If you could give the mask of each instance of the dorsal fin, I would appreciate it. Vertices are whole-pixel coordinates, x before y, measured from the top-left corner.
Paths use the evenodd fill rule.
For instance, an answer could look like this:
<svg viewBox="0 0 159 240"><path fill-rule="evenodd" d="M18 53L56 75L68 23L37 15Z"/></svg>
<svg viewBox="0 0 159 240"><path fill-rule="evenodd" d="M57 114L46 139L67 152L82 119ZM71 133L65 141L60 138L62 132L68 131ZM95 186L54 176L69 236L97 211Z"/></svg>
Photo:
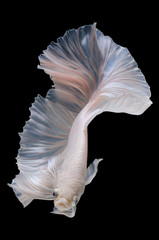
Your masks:
<svg viewBox="0 0 159 240"><path fill-rule="evenodd" d="M44 165L47 164L49 159L53 156L61 153L65 149L67 142L68 137L73 121L77 114L76 112L72 112L62 105L54 101L54 88L49 93L45 99L39 95L30 109L31 114L29 120L26 124L23 130L23 133L20 133L21 140L20 143L21 147L18 154L17 158L18 164L20 170L30 172L35 171Z"/></svg>

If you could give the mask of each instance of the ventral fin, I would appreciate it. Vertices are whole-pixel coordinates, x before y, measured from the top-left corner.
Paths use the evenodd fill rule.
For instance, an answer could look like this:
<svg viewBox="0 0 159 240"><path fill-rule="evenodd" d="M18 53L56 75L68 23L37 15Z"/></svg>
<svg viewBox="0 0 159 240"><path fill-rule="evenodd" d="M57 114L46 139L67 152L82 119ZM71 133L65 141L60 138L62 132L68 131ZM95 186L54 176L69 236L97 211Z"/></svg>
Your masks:
<svg viewBox="0 0 159 240"><path fill-rule="evenodd" d="M92 182L93 179L96 175L98 170L98 166L99 162L103 160L103 158L99 158L101 159L96 159L92 162L94 163L91 163L87 169L86 177L85 181L85 185L87 185Z"/></svg>

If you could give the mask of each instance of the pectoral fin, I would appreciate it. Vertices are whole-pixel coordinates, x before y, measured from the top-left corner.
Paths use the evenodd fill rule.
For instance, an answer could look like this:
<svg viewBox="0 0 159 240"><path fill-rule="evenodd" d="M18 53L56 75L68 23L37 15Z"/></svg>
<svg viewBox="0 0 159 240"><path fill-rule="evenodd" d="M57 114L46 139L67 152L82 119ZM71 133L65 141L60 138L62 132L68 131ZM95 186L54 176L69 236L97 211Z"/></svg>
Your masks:
<svg viewBox="0 0 159 240"><path fill-rule="evenodd" d="M85 185L88 185L90 182L91 184L91 182L96 175L96 174L98 170L98 166L99 162L103 160L102 158L100 159L96 159L92 162L94 163L91 163L87 169L87 172L85 181Z"/></svg>

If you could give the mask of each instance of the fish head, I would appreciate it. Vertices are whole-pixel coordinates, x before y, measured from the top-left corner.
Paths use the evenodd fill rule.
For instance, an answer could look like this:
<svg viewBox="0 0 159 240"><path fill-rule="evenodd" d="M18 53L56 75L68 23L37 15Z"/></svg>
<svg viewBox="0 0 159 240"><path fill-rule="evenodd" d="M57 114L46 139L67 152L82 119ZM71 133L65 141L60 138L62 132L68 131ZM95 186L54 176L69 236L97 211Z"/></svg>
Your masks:
<svg viewBox="0 0 159 240"><path fill-rule="evenodd" d="M73 197L71 201L71 199L67 199L63 197L58 196L54 201L54 206L53 213L56 214L61 214L71 218L72 217L74 217L76 212L76 206L79 200L80 199L76 196Z"/></svg>

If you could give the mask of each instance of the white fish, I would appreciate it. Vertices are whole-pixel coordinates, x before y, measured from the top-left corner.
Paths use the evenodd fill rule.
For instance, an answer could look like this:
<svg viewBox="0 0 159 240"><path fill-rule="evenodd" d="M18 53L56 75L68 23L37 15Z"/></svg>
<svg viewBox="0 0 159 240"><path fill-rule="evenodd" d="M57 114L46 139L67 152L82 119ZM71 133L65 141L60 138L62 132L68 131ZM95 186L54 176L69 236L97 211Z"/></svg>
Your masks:
<svg viewBox="0 0 159 240"><path fill-rule="evenodd" d="M37 67L49 74L54 83L53 88L49 90L45 98L38 95L34 103L30 109L31 114L29 119L20 135L21 139L20 143L21 147L17 157L17 163L20 173L15 178L9 186L12 187L17 197L25 208L33 199L54 200L54 213L61 214L71 217L75 216L76 206L80 198L84 191L86 185L90 183L97 173L98 163L103 159L95 159L93 163L87 168L87 127L93 118L104 111L121 112L138 115L143 113L151 104L150 95L151 97L150 89L142 73L137 64L127 49L118 45L109 37L104 35L96 28L96 24L94 24L67 31L65 35L57 40L57 43L52 42L39 58L41 65Z"/></svg>

